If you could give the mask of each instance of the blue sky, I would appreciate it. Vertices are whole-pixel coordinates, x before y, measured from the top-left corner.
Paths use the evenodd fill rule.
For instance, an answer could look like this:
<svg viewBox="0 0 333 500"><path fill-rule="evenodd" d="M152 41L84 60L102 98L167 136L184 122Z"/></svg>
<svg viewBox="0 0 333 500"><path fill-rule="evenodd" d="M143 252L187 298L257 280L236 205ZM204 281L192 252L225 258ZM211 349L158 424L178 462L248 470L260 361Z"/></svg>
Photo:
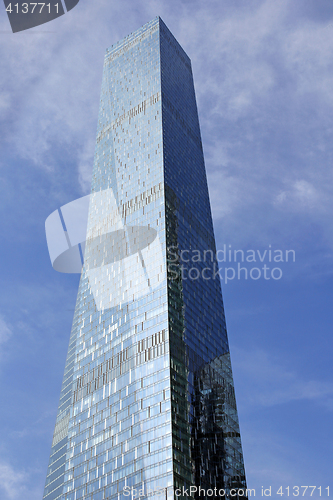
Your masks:
<svg viewBox="0 0 333 500"><path fill-rule="evenodd" d="M4 500L34 500L42 497L79 276L57 274L50 265L44 233L44 220L54 209L89 192L104 54L106 48L159 14L193 61L192 62L218 248L266 250L270 248L295 251L297 261L279 264L283 273L281 280L230 280L223 288L248 484L252 488L271 487L302 485L331 486L333 393L332 357L333 247L333 192L332 145L333 117L333 3L329 0L281 0L133 1L82 0L71 12L50 23L25 32L12 34L4 8L0 8L0 183L1 265L0 310L0 379L2 400L0 415L0 497ZM320 498L316 491L311 498Z"/></svg>

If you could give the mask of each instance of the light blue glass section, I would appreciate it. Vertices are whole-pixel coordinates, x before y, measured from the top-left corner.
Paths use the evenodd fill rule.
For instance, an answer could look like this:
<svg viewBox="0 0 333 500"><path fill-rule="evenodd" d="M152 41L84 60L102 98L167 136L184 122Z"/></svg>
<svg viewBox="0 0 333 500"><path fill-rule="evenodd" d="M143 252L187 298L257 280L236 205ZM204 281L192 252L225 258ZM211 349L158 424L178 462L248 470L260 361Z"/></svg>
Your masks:
<svg viewBox="0 0 333 500"><path fill-rule="evenodd" d="M155 19L139 31L109 49L105 58L88 223L84 263L75 312L76 322L72 334L75 339L74 363L71 368L70 395L64 432L66 452L61 459L61 465L54 472L50 464L44 496L45 499L111 498L117 495L123 496L124 487L172 487L172 457L170 383L167 298L162 121L159 40L159 20Z"/></svg>

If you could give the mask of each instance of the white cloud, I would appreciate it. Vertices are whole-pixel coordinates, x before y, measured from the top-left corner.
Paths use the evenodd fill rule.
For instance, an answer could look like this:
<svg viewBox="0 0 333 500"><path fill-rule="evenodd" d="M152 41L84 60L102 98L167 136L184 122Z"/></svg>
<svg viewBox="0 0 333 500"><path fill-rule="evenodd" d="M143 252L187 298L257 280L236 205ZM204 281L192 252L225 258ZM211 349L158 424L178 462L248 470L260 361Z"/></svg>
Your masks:
<svg viewBox="0 0 333 500"><path fill-rule="evenodd" d="M332 409L333 395L333 381L328 381L305 379L295 371L291 369L268 353L263 350L244 351L236 348L233 353L236 361L235 365L242 378L247 381L247 390L242 396L242 405L247 408L268 407L285 404L294 401L298 401L305 400L319 403L328 409Z"/></svg>
<svg viewBox="0 0 333 500"><path fill-rule="evenodd" d="M13 469L10 465L6 464L0 464L0 490L2 489L4 493L8 499L14 499L18 498L23 494L25 489L24 484L27 478L27 474L23 472L18 472Z"/></svg>
<svg viewBox="0 0 333 500"><path fill-rule="evenodd" d="M301 114L310 99L316 99L323 106L332 106L332 75L330 60L333 47L333 30L324 29L321 24L304 19L302 23L290 17L291 0L253 2L241 9L215 1L211 5L178 3L177 7L160 2L137 2L135 10L130 0L119 6L100 1L93 5L83 4L52 24L55 34L29 36L22 34L10 39L3 51L2 87L6 88L8 100L14 103L4 115L11 133L9 139L17 151L54 175L58 167L53 156L57 146L63 150L62 163L75 160L77 181L83 193L88 190L92 166L103 58L105 48L159 13L192 58L207 162L214 185L216 180L221 182L221 196L212 192L215 219L235 214L241 227L239 208L244 206L255 215L259 206L279 210L275 202L283 199L285 186L299 182L299 164L289 157L281 164L280 151L290 132L292 141L289 151L302 159L310 157L311 148L316 147L311 164L302 166L302 182L312 184L311 175L319 153L326 150L331 143L319 133L323 122L328 122L329 113L319 116L319 110L306 121ZM333 188L330 172L326 170L319 175L316 187L319 193L322 186ZM319 139L313 145L306 137L314 125ZM304 138L295 136L295 130L304 133ZM268 230L260 224L262 232Z"/></svg>
<svg viewBox="0 0 333 500"><path fill-rule="evenodd" d="M276 204L281 207L296 211L304 211L322 210L324 203L324 193L319 193L317 189L309 182L305 180L299 180L294 182L290 188L279 193L276 197Z"/></svg>
<svg viewBox="0 0 333 500"><path fill-rule="evenodd" d="M0 94L0 111L3 112L10 108L10 98L9 93L2 92L4 93Z"/></svg>
<svg viewBox="0 0 333 500"><path fill-rule="evenodd" d="M248 425L242 425L242 440L248 488L256 488L256 498L266 498L262 494L262 486L265 489L272 487L272 493L271 498L275 499L280 497L276 494L281 485L284 489L289 485L292 487L298 484L307 484L311 477L313 485L314 477L314 468L309 464L303 462L301 457L307 456L308 449L306 446L294 441L288 432L283 433L274 431L267 422L260 420L256 422L252 420L250 429Z"/></svg>
<svg viewBox="0 0 333 500"><path fill-rule="evenodd" d="M13 468L11 465L2 461L0 464L0 491L2 500L34 500L40 497L41 493L40 489L31 485L31 473Z"/></svg>
<svg viewBox="0 0 333 500"><path fill-rule="evenodd" d="M333 82L333 75L331 71L333 39L333 31L327 29L322 25L308 20L307 23L294 29L285 40L283 46L283 51L285 59L286 70L294 74L297 85L297 93L301 95L306 95L310 96L315 93L324 102L332 106L333 102L333 98L331 90Z"/></svg>
<svg viewBox="0 0 333 500"><path fill-rule="evenodd" d="M0 344L4 343L9 340L9 339L12 334L11 328L8 325L5 321L1 315L0 317Z"/></svg>
<svg viewBox="0 0 333 500"><path fill-rule="evenodd" d="M228 176L228 174L222 170L216 170L208 177L210 197L212 208L213 217L217 219L227 216L239 205L239 192L242 187L240 179L232 175Z"/></svg>
<svg viewBox="0 0 333 500"><path fill-rule="evenodd" d="M282 212L306 216L321 229L325 238L333 244L333 223L326 215L333 210L331 162L332 98L332 71L333 29L330 33L321 23L305 18L291 17L292 2L267 0L253 4L248 8L229 11L219 17L213 9L199 8L190 19L180 21L180 29L188 52L192 58L209 178L214 217L216 221L223 218L223 227L228 237L247 240L249 236L247 215L260 222L251 227L252 239L261 240L271 233L283 240L292 234L290 227L295 221L288 222Z"/></svg>

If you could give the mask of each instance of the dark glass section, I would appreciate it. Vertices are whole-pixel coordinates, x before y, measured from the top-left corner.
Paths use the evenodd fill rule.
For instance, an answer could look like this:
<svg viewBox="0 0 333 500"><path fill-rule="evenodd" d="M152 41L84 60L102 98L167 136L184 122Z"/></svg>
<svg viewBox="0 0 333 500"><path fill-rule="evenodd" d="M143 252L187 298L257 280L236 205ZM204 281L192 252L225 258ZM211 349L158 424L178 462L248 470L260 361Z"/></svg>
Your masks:
<svg viewBox="0 0 333 500"><path fill-rule="evenodd" d="M167 244L170 256L168 266L171 270L168 276L169 304L176 301L179 317L183 322L176 333L170 329L170 342L172 394L176 415L173 419L174 476L175 488L187 487L191 484L206 490L213 488L228 490L232 488L246 488L245 476L229 352L215 242L200 133L190 60L161 20L160 23L161 81L166 215ZM189 433L191 437L191 447L187 446ZM202 492L199 498L206 498ZM180 398L180 387L183 394Z"/></svg>
<svg viewBox="0 0 333 500"><path fill-rule="evenodd" d="M173 455L174 465L174 487L178 488L183 486L188 487L194 484L193 480L191 456L191 434L189 418L188 391L187 387L188 371L186 359L185 327L183 289L178 251L178 220L176 214L176 208L177 200L171 189L166 186L166 233L167 255L168 301L168 310L170 341L170 367L171 389L172 424Z"/></svg>

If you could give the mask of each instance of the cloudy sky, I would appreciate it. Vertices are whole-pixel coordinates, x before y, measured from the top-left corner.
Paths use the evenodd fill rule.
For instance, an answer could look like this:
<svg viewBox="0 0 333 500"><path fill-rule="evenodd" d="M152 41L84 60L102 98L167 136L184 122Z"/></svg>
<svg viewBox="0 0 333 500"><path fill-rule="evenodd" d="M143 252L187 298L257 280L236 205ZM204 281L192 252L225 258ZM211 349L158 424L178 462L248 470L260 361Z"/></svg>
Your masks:
<svg viewBox="0 0 333 500"><path fill-rule="evenodd" d="M1 208L0 367L1 398L0 413L0 499L5 500L34 500L42 497L79 276L58 274L51 268L44 233L44 220L54 209L89 192L104 54L106 48L159 14L192 59L195 84L218 248L253 250L261 255L267 250L295 251L295 262L264 263L282 270L281 279L236 278L222 283L228 327L248 484L250 488L272 487L272 498L279 486L313 485L332 488L333 344L333 288L333 171L332 167L333 93L333 2L329 0L168 0L124 0L117 2L107 0L81 1L71 12L47 24L13 35L4 7L0 5L0 162ZM258 261L246 264L248 269L264 266ZM233 262L220 264L224 268L238 266ZM318 489L311 498L320 498Z"/></svg>

